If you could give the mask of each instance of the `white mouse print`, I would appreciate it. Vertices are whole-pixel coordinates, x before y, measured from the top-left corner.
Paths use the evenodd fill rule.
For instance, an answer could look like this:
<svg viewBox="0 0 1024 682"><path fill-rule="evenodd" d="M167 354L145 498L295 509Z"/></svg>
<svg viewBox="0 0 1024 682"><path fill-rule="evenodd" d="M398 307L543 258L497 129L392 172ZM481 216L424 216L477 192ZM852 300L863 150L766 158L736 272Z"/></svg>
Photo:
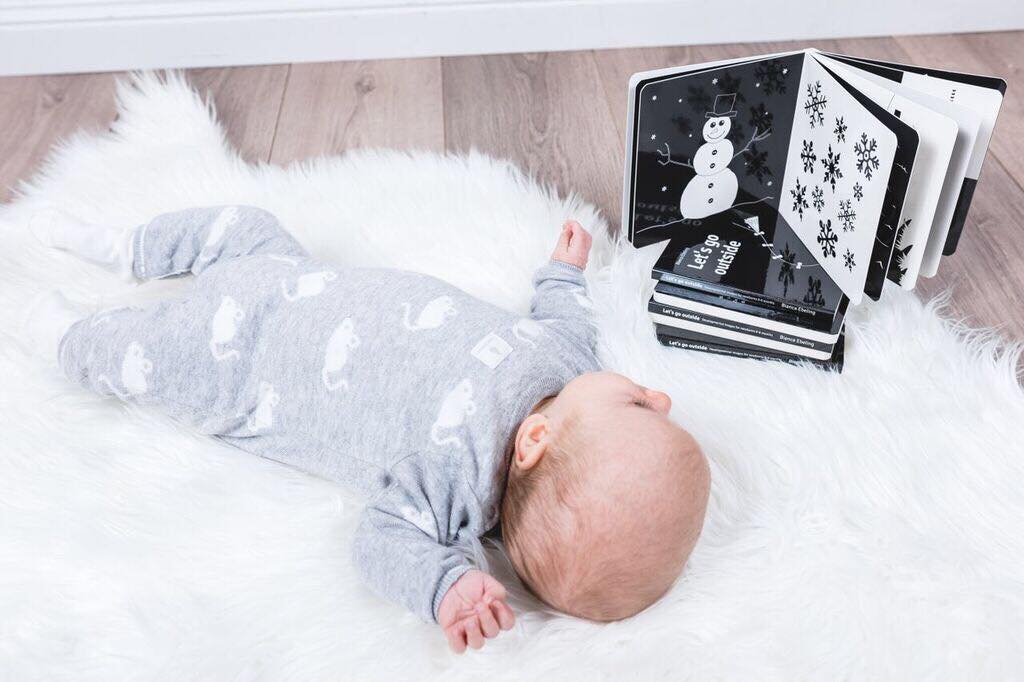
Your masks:
<svg viewBox="0 0 1024 682"><path fill-rule="evenodd" d="M574 292L574 296L578 304L582 307L588 309L593 309L594 307L593 301L587 296L578 292Z"/></svg>
<svg viewBox="0 0 1024 682"><path fill-rule="evenodd" d="M535 341L543 332L543 327L537 322L530 318L520 318L513 326L512 330L515 337L531 346L537 346Z"/></svg>
<svg viewBox="0 0 1024 682"><path fill-rule="evenodd" d="M202 251L215 246L222 240L227 229L237 223L239 215L237 206L229 206L220 211L211 224Z"/></svg>
<svg viewBox="0 0 1024 682"><path fill-rule="evenodd" d="M212 319L211 328L211 338L209 344L212 355L218 362L230 358L239 358L239 352L233 348L225 350L220 347L229 343L234 339L237 332L238 324L244 317L244 311L232 297L224 296L218 309Z"/></svg>
<svg viewBox="0 0 1024 682"><path fill-rule="evenodd" d="M448 319L458 314L451 296L443 295L433 299L426 304L420 312L415 321L410 320L411 307L408 302L404 303L404 324L407 329L414 331L433 329L440 327Z"/></svg>
<svg viewBox="0 0 1024 682"><path fill-rule="evenodd" d="M354 325L351 318L345 318L334 331L328 341L325 352L324 364L322 370L322 380L326 388L330 391L334 391L340 388L348 388L347 380L331 377L336 374L343 370L349 359L350 351L360 346L360 340L354 331Z"/></svg>
<svg viewBox="0 0 1024 682"><path fill-rule="evenodd" d="M267 255L267 258L278 262L282 262L292 266L298 265L298 259L293 258L284 256L276 255Z"/></svg>
<svg viewBox="0 0 1024 682"><path fill-rule="evenodd" d="M106 384L111 392L123 399L133 396L145 394L148 389L147 375L153 371L153 362L145 357L145 350L138 342L131 342L127 348L121 364L121 381L124 391L119 391L105 374L97 377L97 381Z"/></svg>
<svg viewBox="0 0 1024 682"><path fill-rule="evenodd" d="M261 380L258 391L258 400L256 408L247 418L246 424L249 430L254 432L270 428L273 424L273 410L279 404L280 396L276 391L273 385Z"/></svg>
<svg viewBox="0 0 1024 682"><path fill-rule="evenodd" d="M457 436L451 435L443 436L444 431L460 427L467 416L472 415L476 410L476 406L472 399L473 393L471 381L466 377L446 395L443 401L437 418L431 428L431 440L438 445L454 445L458 447L464 447L463 443Z"/></svg>
<svg viewBox="0 0 1024 682"><path fill-rule="evenodd" d="M329 270L309 273L301 275L297 280L294 293L289 293L288 284L285 280L281 281L282 292L285 299L291 302L304 298L315 296L323 292L327 283L337 279L337 273Z"/></svg>
<svg viewBox="0 0 1024 682"><path fill-rule="evenodd" d="M404 505L400 508L403 518L414 525L436 541L437 535L436 521L434 515L427 510L419 511L411 506Z"/></svg>

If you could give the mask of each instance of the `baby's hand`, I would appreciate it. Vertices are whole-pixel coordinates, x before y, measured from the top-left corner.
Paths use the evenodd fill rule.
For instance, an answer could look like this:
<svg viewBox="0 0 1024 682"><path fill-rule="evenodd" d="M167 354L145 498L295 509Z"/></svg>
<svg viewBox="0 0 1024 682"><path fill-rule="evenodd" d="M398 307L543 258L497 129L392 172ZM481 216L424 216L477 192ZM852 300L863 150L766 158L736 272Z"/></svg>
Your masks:
<svg viewBox="0 0 1024 682"><path fill-rule="evenodd" d="M576 220L567 220L564 225L551 259L576 266L585 269L592 240L591 236Z"/></svg>
<svg viewBox="0 0 1024 682"><path fill-rule="evenodd" d="M514 614L505 602L506 590L499 582L489 575L478 570L470 569L455 582L442 599L438 612L438 620L445 633L451 649L456 653L463 653L467 646L480 650L484 643L484 638L494 638L503 630L511 630L515 621Z"/></svg>

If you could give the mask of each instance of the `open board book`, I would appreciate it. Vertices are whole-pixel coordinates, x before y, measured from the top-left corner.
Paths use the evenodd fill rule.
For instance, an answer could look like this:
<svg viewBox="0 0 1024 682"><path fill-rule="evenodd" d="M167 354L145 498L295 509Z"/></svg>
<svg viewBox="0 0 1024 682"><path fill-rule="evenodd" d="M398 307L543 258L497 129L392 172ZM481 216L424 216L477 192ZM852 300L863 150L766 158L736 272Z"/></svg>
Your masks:
<svg viewBox="0 0 1024 682"><path fill-rule="evenodd" d="M622 226L636 247L660 244L661 254L652 272L656 285L648 306L659 337L665 344L726 354L773 359L803 359L842 369L843 322L848 306L881 297L886 282L911 290L919 278L934 276L942 258L956 251L1006 87L1004 80L807 50L636 73L630 81Z"/></svg>

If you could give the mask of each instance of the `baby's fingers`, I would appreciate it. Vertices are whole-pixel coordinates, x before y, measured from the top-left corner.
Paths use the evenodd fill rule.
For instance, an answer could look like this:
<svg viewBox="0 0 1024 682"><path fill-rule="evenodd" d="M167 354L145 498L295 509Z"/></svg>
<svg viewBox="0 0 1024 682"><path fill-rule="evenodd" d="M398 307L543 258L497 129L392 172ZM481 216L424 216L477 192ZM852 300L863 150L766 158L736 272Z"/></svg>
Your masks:
<svg viewBox="0 0 1024 682"><path fill-rule="evenodd" d="M446 636L450 649L457 654L462 654L466 649L466 645L465 628L458 624L445 629Z"/></svg>
<svg viewBox="0 0 1024 682"><path fill-rule="evenodd" d="M572 230L572 221L567 221L563 226L559 236L558 242L555 250L564 251L568 250L573 231Z"/></svg>
<svg viewBox="0 0 1024 682"><path fill-rule="evenodd" d="M478 604L476 609L483 635L487 638L495 638L500 632L500 627L494 615L489 607L483 604Z"/></svg>
<svg viewBox="0 0 1024 682"><path fill-rule="evenodd" d="M481 631L479 619L476 617L472 617L464 621L465 625L466 639L470 647L474 649L481 649L484 643L484 638Z"/></svg>
<svg viewBox="0 0 1024 682"><path fill-rule="evenodd" d="M573 223L572 236L571 245L573 249L584 253L589 250L592 240L591 235L581 226L577 223Z"/></svg>
<svg viewBox="0 0 1024 682"><path fill-rule="evenodd" d="M513 611L504 601L496 600L490 606L502 630L509 630L515 625L515 617Z"/></svg>

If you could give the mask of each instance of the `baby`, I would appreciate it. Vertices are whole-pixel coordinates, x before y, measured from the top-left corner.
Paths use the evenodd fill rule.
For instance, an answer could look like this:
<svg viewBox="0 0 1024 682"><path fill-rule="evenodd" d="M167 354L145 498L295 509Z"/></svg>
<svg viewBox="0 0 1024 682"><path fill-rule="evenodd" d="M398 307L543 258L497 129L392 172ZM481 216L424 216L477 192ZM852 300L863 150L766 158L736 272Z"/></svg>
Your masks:
<svg viewBox="0 0 1024 682"><path fill-rule="evenodd" d="M160 409L230 444L326 478L356 486L371 496L354 539L354 562L373 589L442 627L454 652L476 647L515 624L502 584L472 565L461 548L499 524L510 560L525 584L545 603L569 614L605 622L634 615L658 599L677 578L701 531L709 489L708 465L693 437L669 419L670 397L600 368L595 353L596 334L583 274L592 239L577 222L565 223L551 260L535 273L531 315L521 317L474 298L434 277L403 271L336 267L313 259L269 212L251 206L188 209L163 215L133 230L119 230L82 223L57 213L41 214L31 228L44 242L141 281L188 273L197 276L187 296L145 308L119 308L88 316L58 293L45 294L26 314L26 331L35 345L54 357L70 379L96 392Z"/></svg>

